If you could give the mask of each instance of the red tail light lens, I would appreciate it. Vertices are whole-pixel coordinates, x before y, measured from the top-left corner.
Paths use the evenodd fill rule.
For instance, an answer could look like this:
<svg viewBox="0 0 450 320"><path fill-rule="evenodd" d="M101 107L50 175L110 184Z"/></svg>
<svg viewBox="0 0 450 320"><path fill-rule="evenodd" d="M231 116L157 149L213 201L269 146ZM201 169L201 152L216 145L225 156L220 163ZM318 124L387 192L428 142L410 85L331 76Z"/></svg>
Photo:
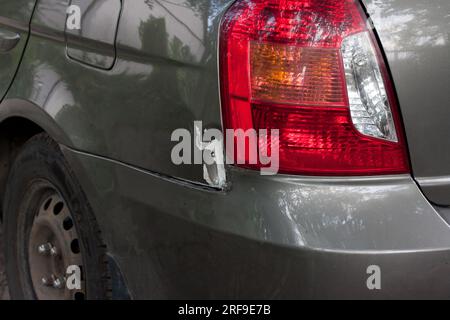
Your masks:
<svg viewBox="0 0 450 320"><path fill-rule="evenodd" d="M220 50L220 70L223 116L225 129L279 129L279 172L312 175L366 175L407 173L409 169L406 147L392 87L381 55L358 2L354 0L238 0L225 15L221 27ZM269 149L271 140L259 139L259 149ZM244 167L259 169L260 165L245 161Z"/></svg>

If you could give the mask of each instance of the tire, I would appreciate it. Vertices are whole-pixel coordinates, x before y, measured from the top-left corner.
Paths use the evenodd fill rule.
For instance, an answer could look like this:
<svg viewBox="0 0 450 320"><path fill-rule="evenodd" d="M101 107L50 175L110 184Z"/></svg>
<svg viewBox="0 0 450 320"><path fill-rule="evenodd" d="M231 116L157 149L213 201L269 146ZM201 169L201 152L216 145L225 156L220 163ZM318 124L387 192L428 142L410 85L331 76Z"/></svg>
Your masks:
<svg viewBox="0 0 450 320"><path fill-rule="evenodd" d="M12 299L109 299L111 294L107 263L106 248L102 241L100 231L86 197L66 161L57 143L45 134L38 134L26 142L17 156L10 171L3 205L5 236L6 274ZM67 285L60 286L56 279L67 281L66 264L80 265L82 289L69 290ZM39 246L39 240L49 247ZM39 279L39 272L44 275Z"/></svg>

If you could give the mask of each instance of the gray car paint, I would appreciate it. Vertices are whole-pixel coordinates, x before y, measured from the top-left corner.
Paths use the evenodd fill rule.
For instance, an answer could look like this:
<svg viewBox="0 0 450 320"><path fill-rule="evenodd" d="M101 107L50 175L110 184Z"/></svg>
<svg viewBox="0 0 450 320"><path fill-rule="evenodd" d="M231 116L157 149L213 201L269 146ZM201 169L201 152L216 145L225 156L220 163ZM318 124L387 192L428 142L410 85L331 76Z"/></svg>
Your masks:
<svg viewBox="0 0 450 320"><path fill-rule="evenodd" d="M66 54L65 19L69 1L40 0L32 22L32 33L16 79L0 107L0 116L17 115L34 119L60 143L95 211L109 250L117 261L132 295L137 298L162 297L176 298L285 297L450 297L450 232L448 225L423 195L411 176L338 179L287 176L261 177L255 172L229 168L230 189L217 191L204 186L201 166L174 166L170 160L170 134L174 128L187 127L193 132L192 121L201 119L209 127L221 128L217 60L217 38L220 19L232 0L211 0L199 1L125 0L117 36L117 59L111 70L68 59ZM409 139L407 106L404 102L406 84L413 81L400 75L396 60L389 61L398 91L412 156L416 155L414 134ZM366 286L366 268L372 264L380 265L385 275L382 292L370 292ZM374 1L391 6L391 15L407 1ZM400 43L412 34L400 33ZM425 16L436 9L424 7ZM419 167L413 158L414 174Z"/></svg>
<svg viewBox="0 0 450 320"><path fill-rule="evenodd" d="M123 0L122 18L117 35L117 59L110 71L67 59L64 33L68 0L39 0L31 25L31 35L23 61L15 82L9 91L5 103L10 99L20 99L33 103L49 114L69 138L71 147L174 177L205 184L202 165L177 166L171 162L171 150L175 144L170 138L174 129L187 128L194 135L194 121L202 120L205 128L221 128L220 102L218 93L217 44L218 27L221 16L232 1L195 1L185 6L179 6L174 3L155 0Z"/></svg>
<svg viewBox="0 0 450 320"><path fill-rule="evenodd" d="M424 197L411 177L405 176L363 179L341 179L311 178L290 176L262 177L252 171L231 169L233 188L226 192L213 191L179 182L114 161L63 147L65 156L76 171L103 228L103 234L124 276L131 294L135 298L201 298L340 298L369 299L386 298L450 298L450 228ZM371 291L366 287L367 269L372 264L382 269L382 290Z"/></svg>
<svg viewBox="0 0 450 320"><path fill-rule="evenodd" d="M450 205L450 128L449 124L450 112L450 2L446 0L366 0L366 5L385 51L398 95L407 137L414 176L416 177L424 192L431 201L441 205Z"/></svg>
<svg viewBox="0 0 450 320"><path fill-rule="evenodd" d="M66 25L65 33L67 41L67 53L69 57L86 64L108 70L114 65L116 57L116 51L115 44L118 26L121 10L121 0L71 0L70 5L78 6L83 14L80 23L80 29L69 30ZM74 16L75 20L78 17Z"/></svg>
<svg viewBox="0 0 450 320"><path fill-rule="evenodd" d="M1 72L0 81L0 98L2 100L14 76L23 52L28 37L29 25L36 0L18 0L11 2L12 1L0 0L0 68Z"/></svg>
<svg viewBox="0 0 450 320"><path fill-rule="evenodd" d="M145 171L114 161L65 148L66 155L84 176L85 181L96 170L96 179L90 181L88 188L91 202L104 214L98 218L106 225L118 224L112 234L119 233L125 222L130 220L131 225L122 232L138 228L139 222L133 220L133 211L127 208L131 205L149 208L148 214L152 215L153 211L171 215L213 229L260 241L283 245L321 250L352 251L394 251L450 249L450 228L422 194L409 175L365 178L314 178L282 175L273 177L263 177L253 171L230 169L230 176L234 187L226 192L214 191L162 177L156 173Z"/></svg>
<svg viewBox="0 0 450 320"><path fill-rule="evenodd" d="M14 86L10 90L8 98L28 100L47 111L71 140L71 147L103 156L171 176L205 184L201 166L175 166L170 160L170 153L174 144L170 142L170 134L176 128L186 128L194 132L193 124L194 120L203 120L206 127L221 128L220 103L218 94L217 53L217 37L220 18L233 0L187 1L185 5L157 0L123 0L122 21L119 25L117 37L117 61L109 72L75 62L71 63L65 60L64 34L66 11L69 1L41 0L32 23L33 32L24 62ZM450 184L450 172L449 139L441 138L448 134L445 123L448 116L449 93L448 88L450 71L449 64L450 54L448 36L449 28L448 1L442 0L433 5L424 0L387 0L383 1L365 1L386 53L399 98L408 140L413 172L426 194L433 202L445 205ZM96 42L92 34L87 42L103 48L105 40L99 32ZM105 53L104 61L96 59L101 67L108 68L111 56ZM111 12L100 12L96 13L101 17ZM43 55L53 58L39 61ZM40 52L40 57L35 57L34 52ZM31 77L42 81L29 81Z"/></svg>

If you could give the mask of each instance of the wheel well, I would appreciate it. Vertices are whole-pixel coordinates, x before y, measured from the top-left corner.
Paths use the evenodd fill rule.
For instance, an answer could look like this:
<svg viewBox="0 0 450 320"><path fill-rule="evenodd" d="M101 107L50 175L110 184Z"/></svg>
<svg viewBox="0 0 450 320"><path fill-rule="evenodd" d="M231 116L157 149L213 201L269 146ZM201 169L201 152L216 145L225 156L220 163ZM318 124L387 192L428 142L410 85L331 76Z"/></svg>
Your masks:
<svg viewBox="0 0 450 320"><path fill-rule="evenodd" d="M0 123L0 219L2 215L1 210L3 203L3 197L6 189L6 185L9 172L14 159L23 144L36 134L44 132L44 130L33 122L27 119L19 117L13 117L7 119Z"/></svg>

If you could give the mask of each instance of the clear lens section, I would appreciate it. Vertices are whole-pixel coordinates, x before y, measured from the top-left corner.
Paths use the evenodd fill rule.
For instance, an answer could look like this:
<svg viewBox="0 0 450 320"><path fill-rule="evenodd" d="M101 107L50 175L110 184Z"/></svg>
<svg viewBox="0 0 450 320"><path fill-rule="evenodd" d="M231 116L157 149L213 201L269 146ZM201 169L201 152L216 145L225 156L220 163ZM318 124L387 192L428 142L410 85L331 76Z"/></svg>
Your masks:
<svg viewBox="0 0 450 320"><path fill-rule="evenodd" d="M343 40L341 51L343 56L345 73L352 120L357 130L362 134L394 142L398 142L395 126L388 98L378 63L376 54L374 49L368 32L363 32L348 37Z"/></svg>

